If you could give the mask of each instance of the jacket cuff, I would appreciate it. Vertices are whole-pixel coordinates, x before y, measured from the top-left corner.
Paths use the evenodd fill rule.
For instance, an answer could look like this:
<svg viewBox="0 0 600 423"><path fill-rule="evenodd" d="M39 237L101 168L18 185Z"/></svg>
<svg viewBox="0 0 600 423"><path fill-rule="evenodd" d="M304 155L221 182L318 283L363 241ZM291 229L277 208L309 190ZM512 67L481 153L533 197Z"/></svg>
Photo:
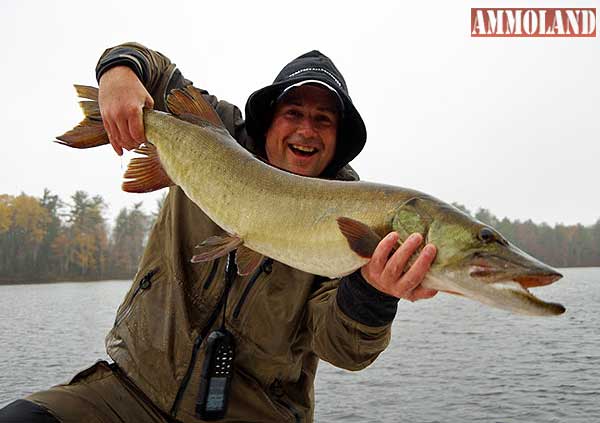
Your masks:
<svg viewBox="0 0 600 423"><path fill-rule="evenodd" d="M138 52L132 48L124 47L117 47L101 58L96 68L96 78L98 83L102 75L111 68L118 66L127 66L135 73L142 83L146 82L147 73L146 68L146 59Z"/></svg>
<svg viewBox="0 0 600 423"><path fill-rule="evenodd" d="M342 312L352 319L367 326L375 327L388 325L392 322L395 316L399 299L381 292L364 280L359 269L353 273L341 279L340 285L337 291L337 302Z"/></svg>

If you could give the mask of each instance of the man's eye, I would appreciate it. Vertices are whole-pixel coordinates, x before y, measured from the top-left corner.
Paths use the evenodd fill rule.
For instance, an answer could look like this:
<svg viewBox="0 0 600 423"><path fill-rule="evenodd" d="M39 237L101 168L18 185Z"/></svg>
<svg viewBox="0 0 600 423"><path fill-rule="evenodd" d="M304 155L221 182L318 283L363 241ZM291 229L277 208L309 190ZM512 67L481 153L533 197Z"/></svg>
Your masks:
<svg viewBox="0 0 600 423"><path fill-rule="evenodd" d="M290 116L291 117L300 117L301 115L301 113L299 111L292 109L286 111L286 115Z"/></svg>
<svg viewBox="0 0 600 423"><path fill-rule="evenodd" d="M320 124L325 125L329 125L333 122L332 121L328 116L324 115L321 115L316 117L316 121Z"/></svg>

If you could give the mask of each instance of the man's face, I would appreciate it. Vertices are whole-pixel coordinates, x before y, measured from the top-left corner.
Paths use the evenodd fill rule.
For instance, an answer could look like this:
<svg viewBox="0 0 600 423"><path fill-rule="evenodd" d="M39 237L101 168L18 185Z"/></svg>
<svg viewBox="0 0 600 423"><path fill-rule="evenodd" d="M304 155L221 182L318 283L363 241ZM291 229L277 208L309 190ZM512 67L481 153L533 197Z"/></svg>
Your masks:
<svg viewBox="0 0 600 423"><path fill-rule="evenodd" d="M320 175L333 159L335 153L338 119L337 104L335 94L325 87L307 84L291 89L276 105L272 121L266 135L266 142L265 147L267 158L270 164L296 174L315 177Z"/></svg>

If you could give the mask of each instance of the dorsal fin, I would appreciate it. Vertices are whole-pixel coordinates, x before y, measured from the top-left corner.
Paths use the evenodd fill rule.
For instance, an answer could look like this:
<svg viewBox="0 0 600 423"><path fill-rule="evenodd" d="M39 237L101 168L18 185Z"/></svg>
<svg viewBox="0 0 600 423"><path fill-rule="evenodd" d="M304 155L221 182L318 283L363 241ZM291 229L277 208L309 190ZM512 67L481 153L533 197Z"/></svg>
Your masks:
<svg viewBox="0 0 600 423"><path fill-rule="evenodd" d="M224 128L224 125L216 111L204 98L200 90L191 85L189 85L181 89L173 89L166 99L170 112L184 120L194 123L208 122L217 127Z"/></svg>

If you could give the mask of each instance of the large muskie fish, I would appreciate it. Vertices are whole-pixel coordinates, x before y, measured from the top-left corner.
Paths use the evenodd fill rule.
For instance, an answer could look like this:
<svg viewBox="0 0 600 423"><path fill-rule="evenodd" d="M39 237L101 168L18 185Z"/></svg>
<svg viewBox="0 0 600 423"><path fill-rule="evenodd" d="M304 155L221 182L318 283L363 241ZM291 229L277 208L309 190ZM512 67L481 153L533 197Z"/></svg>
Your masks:
<svg viewBox="0 0 600 423"><path fill-rule="evenodd" d="M494 229L472 218L454 207L428 195L413 190L366 182L333 181L300 176L277 169L263 162L241 147L228 133L217 114L197 90L190 86L182 90L174 90L167 99L172 114L144 109L145 132L148 142L136 151L144 156L132 159L125 174L124 190L130 192L147 192L176 184L217 224L230 235L203 240L192 262L212 260L236 249L239 273L250 273L266 256L306 272L331 277L349 274L367 263L380 239L392 230L398 232L402 241L415 231L421 233L426 241L437 245L437 255L422 285L427 288L462 295L491 306L527 315L557 315L566 311L562 305L542 301L531 294L527 288L549 284L563 277L557 271L528 255L510 243ZM57 138L61 144L79 148L86 148L108 143L97 104L97 88L76 86L79 96L91 100L81 102L86 118L74 129Z"/></svg>

